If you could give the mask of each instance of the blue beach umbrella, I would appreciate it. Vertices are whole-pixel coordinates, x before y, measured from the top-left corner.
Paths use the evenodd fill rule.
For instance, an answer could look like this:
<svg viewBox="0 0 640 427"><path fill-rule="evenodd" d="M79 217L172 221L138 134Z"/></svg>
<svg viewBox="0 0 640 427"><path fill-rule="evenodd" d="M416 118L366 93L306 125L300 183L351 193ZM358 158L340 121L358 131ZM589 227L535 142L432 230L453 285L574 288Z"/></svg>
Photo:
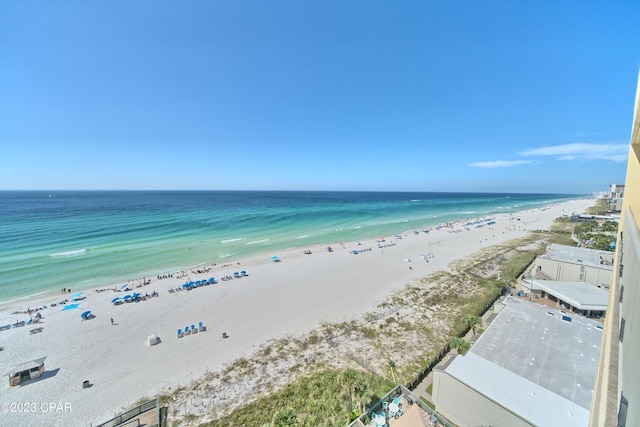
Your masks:
<svg viewBox="0 0 640 427"><path fill-rule="evenodd" d="M208 283L212 284L213 283L215 282L215 279L212 277L208 279Z"/></svg>
<svg viewBox="0 0 640 427"><path fill-rule="evenodd" d="M81 316L82 319L86 319L91 313L91 311L86 311L82 313Z"/></svg>
<svg viewBox="0 0 640 427"><path fill-rule="evenodd" d="M123 297L122 298L123 300L127 300L132 298L131 295L128 294Z"/></svg>
<svg viewBox="0 0 640 427"><path fill-rule="evenodd" d="M189 284L191 283L186 283L182 285L183 288L187 288L193 285Z"/></svg>
<svg viewBox="0 0 640 427"><path fill-rule="evenodd" d="M111 300L112 303L116 303L116 302L120 301L120 297L117 297Z"/></svg>
<svg viewBox="0 0 640 427"><path fill-rule="evenodd" d="M124 289L128 287L128 284L125 284L121 286L121 289Z"/></svg>

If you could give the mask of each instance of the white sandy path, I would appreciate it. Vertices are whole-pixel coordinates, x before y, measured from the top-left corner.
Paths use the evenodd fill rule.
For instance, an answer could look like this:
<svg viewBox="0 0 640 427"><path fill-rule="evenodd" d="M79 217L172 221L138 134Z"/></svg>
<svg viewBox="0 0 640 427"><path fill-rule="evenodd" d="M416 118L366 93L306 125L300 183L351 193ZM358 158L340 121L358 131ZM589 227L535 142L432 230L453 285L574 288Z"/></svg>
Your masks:
<svg viewBox="0 0 640 427"><path fill-rule="evenodd" d="M494 216L496 225L454 233L448 228L418 234L405 233L395 246L377 249L375 240L363 240L361 246L332 244L335 251L329 254L322 246L312 247L313 255L303 255L301 249L278 252L282 262L272 263L268 254L241 260L240 264L224 268L217 266L211 272L191 279L227 276L238 270L246 270L250 276L187 291L168 293L168 289L179 286L185 279L154 280L149 286L134 290L144 293L159 292L160 296L143 302L113 306L110 301L121 293L85 291L87 298L77 309L61 311L60 306L43 309L43 333L29 335L30 326L0 332L0 344L6 348L0 354L0 373L4 374L15 364L46 356L46 378L11 388L5 375L0 386L2 402L28 404L37 408L35 413L0 413L0 425L38 426L42 425L87 426L105 421L142 397L151 397L168 386L185 385L209 371L216 371L240 356L248 356L267 340L288 335L298 336L315 328L323 321L344 321L365 313L414 280L447 268L451 261L468 256L485 247L523 236L527 231L547 228L557 217L574 212L583 212L595 201L582 199L566 202L548 208ZM0 306L0 325L30 318L25 314L12 316L12 312L61 300L64 296L58 295ZM179 339L175 336L178 329L201 321L207 326L208 331ZM50 402L70 406L71 411L43 412L42 405ZM145 338L154 332L163 340L158 346L145 346ZM98 317L82 322L79 314L89 309ZM428 263L420 259L420 253L431 252L436 256ZM371 247L372 251L354 255L349 250ZM88 380L94 385L86 390L82 388L83 380ZM223 340L221 332L227 332L231 337ZM112 327L109 318L114 317L117 324Z"/></svg>

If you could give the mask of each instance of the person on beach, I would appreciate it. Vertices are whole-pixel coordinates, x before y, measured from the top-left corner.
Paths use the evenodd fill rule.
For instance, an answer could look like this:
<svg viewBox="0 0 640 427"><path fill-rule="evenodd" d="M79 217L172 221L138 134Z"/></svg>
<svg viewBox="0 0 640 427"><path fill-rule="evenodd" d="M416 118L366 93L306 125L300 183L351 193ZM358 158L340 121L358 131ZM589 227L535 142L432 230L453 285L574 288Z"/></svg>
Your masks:
<svg viewBox="0 0 640 427"><path fill-rule="evenodd" d="M112 316L110 319L112 325L114 325L114 320Z"/></svg>

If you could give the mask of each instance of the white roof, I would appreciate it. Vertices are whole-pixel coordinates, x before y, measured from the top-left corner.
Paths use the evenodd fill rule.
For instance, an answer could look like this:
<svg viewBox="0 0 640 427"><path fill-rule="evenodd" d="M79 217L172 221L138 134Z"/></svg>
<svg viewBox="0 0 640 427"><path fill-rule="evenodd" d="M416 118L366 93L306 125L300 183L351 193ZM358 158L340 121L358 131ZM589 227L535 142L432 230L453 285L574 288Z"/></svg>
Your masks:
<svg viewBox="0 0 640 427"><path fill-rule="evenodd" d="M572 306L581 310L588 310L605 311L608 303L608 291L588 283L582 282L549 281L541 280L533 280L530 287L534 290L542 290L571 305Z"/></svg>
<svg viewBox="0 0 640 427"><path fill-rule="evenodd" d="M44 364L46 357L42 358L20 364L15 366L9 371L5 375L11 376L20 372L27 371L32 369L37 368Z"/></svg>
<svg viewBox="0 0 640 427"><path fill-rule="evenodd" d="M611 271L613 267L607 263L601 263L602 259L611 260L613 256L612 252L603 251L599 250L586 248L552 244L550 246L545 254L538 256L541 258L562 262L588 266Z"/></svg>
<svg viewBox="0 0 640 427"><path fill-rule="evenodd" d="M533 382L517 375L469 351L465 356L457 356L453 362L447 367L446 372L507 409L523 418L534 425L545 426L584 427L588 425L589 417L589 410L555 394Z"/></svg>
<svg viewBox="0 0 640 427"><path fill-rule="evenodd" d="M534 425L545 426L587 426L600 344L601 330L596 327L599 323L579 316L569 316L571 321L563 320L563 314L542 305L508 297L505 301L505 307L464 357L458 357L444 370L451 375Z"/></svg>

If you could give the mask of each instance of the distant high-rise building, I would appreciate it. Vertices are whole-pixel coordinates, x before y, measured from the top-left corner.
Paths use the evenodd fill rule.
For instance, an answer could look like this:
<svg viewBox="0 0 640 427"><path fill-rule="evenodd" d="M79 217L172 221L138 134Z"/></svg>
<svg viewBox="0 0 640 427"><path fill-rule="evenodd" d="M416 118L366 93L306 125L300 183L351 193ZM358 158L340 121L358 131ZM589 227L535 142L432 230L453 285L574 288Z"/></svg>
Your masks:
<svg viewBox="0 0 640 427"><path fill-rule="evenodd" d="M589 424L591 427L610 426L640 426L640 309L640 240L640 78L636 96L626 175L619 227L619 237L615 255L612 278L594 391Z"/></svg>
<svg viewBox="0 0 640 427"><path fill-rule="evenodd" d="M625 186L625 185L616 184L612 184L609 186L609 190L608 197L611 199L618 198L622 198L624 194Z"/></svg>

